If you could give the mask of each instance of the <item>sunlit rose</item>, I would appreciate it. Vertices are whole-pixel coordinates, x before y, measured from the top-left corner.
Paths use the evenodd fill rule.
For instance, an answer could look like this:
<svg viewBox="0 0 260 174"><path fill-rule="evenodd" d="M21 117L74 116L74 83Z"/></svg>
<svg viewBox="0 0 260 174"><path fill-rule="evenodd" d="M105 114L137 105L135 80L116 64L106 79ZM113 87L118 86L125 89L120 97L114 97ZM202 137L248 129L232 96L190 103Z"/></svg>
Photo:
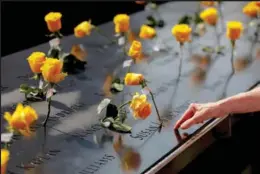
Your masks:
<svg viewBox="0 0 260 174"><path fill-rule="evenodd" d="M25 108L22 104L18 104L14 113L11 116L11 113L7 112L4 115L4 117L8 123L10 128L13 130L15 130L19 131L24 135L29 135L31 134L30 127L38 118L38 114L36 112L33 108L29 106L25 106Z"/></svg>
<svg viewBox="0 0 260 174"><path fill-rule="evenodd" d="M145 119L150 115L152 111L151 105L148 101L147 103L147 99L146 95L142 94L141 96L139 93L136 93L133 97L131 101L130 108L133 110L134 118L139 119Z"/></svg>
<svg viewBox="0 0 260 174"><path fill-rule="evenodd" d="M200 13L200 18L206 23L210 25L211 25L215 26L217 22L218 18L218 12L216 8L208 8L206 9Z"/></svg>
<svg viewBox="0 0 260 174"><path fill-rule="evenodd" d="M115 16L113 20L113 21L115 25L115 32L118 33L123 33L128 31L129 30L130 22L130 17L126 14L119 14Z"/></svg>
<svg viewBox="0 0 260 174"><path fill-rule="evenodd" d="M30 67L33 73L41 73L41 66L42 66L44 61L46 60L45 55L45 53L41 52L33 52L27 59Z"/></svg>
<svg viewBox="0 0 260 174"><path fill-rule="evenodd" d="M80 38L85 37L87 34L87 36L91 34L91 31L93 27L91 24L91 20L87 21L82 22L74 28L74 33L75 37Z"/></svg>
<svg viewBox="0 0 260 174"><path fill-rule="evenodd" d="M175 36L176 40L182 44L185 42L191 41L190 40L190 35L192 31L192 30L188 25L184 24L179 24L175 25L172 29L172 34Z"/></svg>
<svg viewBox="0 0 260 174"><path fill-rule="evenodd" d="M156 30L153 28L147 25L142 25L140 30L139 37L143 39L151 39L155 37L156 35Z"/></svg>
<svg viewBox="0 0 260 174"><path fill-rule="evenodd" d="M133 86L134 85L141 85L141 84L144 80L144 76L142 74L132 73L127 73L124 80L125 85Z"/></svg>
<svg viewBox="0 0 260 174"><path fill-rule="evenodd" d="M47 24L47 26L50 32L56 32L60 30L62 26L61 21L62 14L58 12L51 12L47 14L44 19L45 19L45 20Z"/></svg>
<svg viewBox="0 0 260 174"><path fill-rule="evenodd" d="M257 2L249 2L248 4L244 6L243 11L244 14L252 18L258 17L257 16L258 12L260 11L259 6L255 3Z"/></svg>
<svg viewBox="0 0 260 174"><path fill-rule="evenodd" d="M9 158L10 154L9 151L6 149L1 149L1 174L6 174L7 165L10 157Z"/></svg>
<svg viewBox="0 0 260 174"><path fill-rule="evenodd" d="M141 57L142 53L142 46L141 42L137 41L133 41L128 52L128 56L132 57L133 59L137 59Z"/></svg>
<svg viewBox="0 0 260 174"><path fill-rule="evenodd" d="M237 21L231 21L227 23L227 28L226 35L230 40L234 41L240 38L241 34L243 31L243 24L241 22Z"/></svg>
<svg viewBox="0 0 260 174"><path fill-rule="evenodd" d="M42 74L45 81L51 83L55 83L53 84L59 83L59 82L64 80L67 75L67 74L62 72L63 64L64 63L60 60L53 58L46 58L46 60L41 68Z"/></svg>

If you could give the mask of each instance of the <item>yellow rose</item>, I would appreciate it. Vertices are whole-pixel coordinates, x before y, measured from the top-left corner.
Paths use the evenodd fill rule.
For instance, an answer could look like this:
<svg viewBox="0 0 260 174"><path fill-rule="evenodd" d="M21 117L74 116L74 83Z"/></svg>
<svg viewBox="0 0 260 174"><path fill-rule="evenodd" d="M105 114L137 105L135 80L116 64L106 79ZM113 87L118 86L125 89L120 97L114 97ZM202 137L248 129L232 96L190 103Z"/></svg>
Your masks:
<svg viewBox="0 0 260 174"><path fill-rule="evenodd" d="M144 78L145 77L141 74L131 73L127 73L124 80L125 85L139 85L143 82Z"/></svg>
<svg viewBox="0 0 260 174"><path fill-rule="evenodd" d="M227 23L227 28L226 35L230 40L234 41L240 38L241 34L243 30L243 24L241 22L235 21L231 21Z"/></svg>
<svg viewBox="0 0 260 174"><path fill-rule="evenodd" d="M151 27L146 25L142 25L141 29L140 30L139 37L143 39L151 39L155 37L156 35L156 31L155 29Z"/></svg>
<svg viewBox="0 0 260 174"><path fill-rule="evenodd" d="M257 6L256 2L251 2L246 5L245 6L243 9L243 13L248 16L252 18L253 18L257 17L257 13L258 13L260 9L259 10L259 6Z"/></svg>
<svg viewBox="0 0 260 174"><path fill-rule="evenodd" d="M129 50L128 55L129 56L133 58L133 59L137 59L141 57L142 53L142 46L141 42L137 41L133 41Z"/></svg>
<svg viewBox="0 0 260 174"><path fill-rule="evenodd" d="M133 111L135 120L136 119L145 119L150 115L152 111L151 105L148 101L147 103L147 99L146 95L142 94L141 96L139 93L136 93L133 97L130 104L130 107Z"/></svg>
<svg viewBox="0 0 260 174"><path fill-rule="evenodd" d="M50 32L56 32L60 30L62 26L61 24L61 20L62 14L58 12L52 12L48 13L45 17L45 20L47 24L47 26Z"/></svg>
<svg viewBox="0 0 260 174"><path fill-rule="evenodd" d="M150 115L152 111L152 107L150 103L148 102L144 102L146 103L142 103L139 107L139 108L134 111L134 118L139 119L145 120L143 119L145 119Z"/></svg>
<svg viewBox="0 0 260 174"><path fill-rule="evenodd" d="M172 34L175 36L176 40L182 44L185 42L188 42L190 39L190 35L192 31L192 30L188 25L184 24L179 24L175 25L172 29Z"/></svg>
<svg viewBox="0 0 260 174"><path fill-rule="evenodd" d="M260 7L260 1L257 1L255 2L256 6Z"/></svg>
<svg viewBox="0 0 260 174"><path fill-rule="evenodd" d="M82 49L80 45L73 45L71 50L71 54L73 55L79 60L83 62L86 62L86 59L87 53L83 48Z"/></svg>
<svg viewBox="0 0 260 174"><path fill-rule="evenodd" d="M6 172L7 164L9 160L10 156L10 152L6 149L1 149L1 174L5 174Z"/></svg>
<svg viewBox="0 0 260 174"><path fill-rule="evenodd" d="M210 25L214 25L215 26L217 22L218 18L218 12L216 8L208 8L206 9L200 13L200 18L206 23Z"/></svg>
<svg viewBox="0 0 260 174"><path fill-rule="evenodd" d="M46 59L45 57L45 53L41 52L33 52L27 59L30 67L33 73L41 73L41 69L40 69L43 64L43 63Z"/></svg>
<svg viewBox="0 0 260 174"><path fill-rule="evenodd" d="M81 23L74 28L74 33L75 37L80 38L87 36L85 35L90 35L91 33L91 31L93 27L91 24L91 20L87 21L85 21Z"/></svg>
<svg viewBox="0 0 260 174"><path fill-rule="evenodd" d="M115 31L116 33L120 33L127 32L129 30L130 22L130 17L128 15L124 14L119 14L115 16L113 20L113 21L115 25Z"/></svg>
<svg viewBox="0 0 260 174"><path fill-rule="evenodd" d="M25 106L25 107L21 104L19 103L16 108L15 112L12 115L8 112L7 111L4 115L5 121L6 119L11 129L17 130L21 132L21 131L24 132L30 133L30 125L38 119L38 116L36 112L33 108L29 106Z"/></svg>
<svg viewBox="0 0 260 174"><path fill-rule="evenodd" d="M204 6L211 7L217 4L216 3L215 1L201 1L201 4Z"/></svg>
<svg viewBox="0 0 260 174"><path fill-rule="evenodd" d="M141 95L138 93L136 93L132 98L130 105L130 107L132 110L136 110L140 105L142 103L146 102L147 100L147 96L143 94Z"/></svg>
<svg viewBox="0 0 260 174"><path fill-rule="evenodd" d="M41 68L42 74L45 81L51 83L55 83L55 84L60 82L60 81L64 80L64 79L67 75L67 73L63 73L62 70L63 66L63 62L60 60L53 58L46 58L46 60Z"/></svg>

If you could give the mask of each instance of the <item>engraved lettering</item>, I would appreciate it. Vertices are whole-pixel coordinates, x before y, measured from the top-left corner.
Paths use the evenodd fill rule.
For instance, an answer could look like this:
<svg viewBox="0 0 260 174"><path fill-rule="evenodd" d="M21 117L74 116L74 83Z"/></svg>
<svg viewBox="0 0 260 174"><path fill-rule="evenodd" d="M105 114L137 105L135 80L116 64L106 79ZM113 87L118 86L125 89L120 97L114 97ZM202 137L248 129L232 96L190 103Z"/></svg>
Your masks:
<svg viewBox="0 0 260 174"><path fill-rule="evenodd" d="M46 161L50 160L52 156L56 156L59 152L62 152L59 150L53 149L55 150L50 150L46 153L40 156L37 156L28 162L26 165L22 164L16 165L17 168L22 168L20 169L28 170L28 169L37 167L37 166L42 164Z"/></svg>
<svg viewBox="0 0 260 174"><path fill-rule="evenodd" d="M91 171L83 170L78 173L80 174L93 174L95 172Z"/></svg>
<svg viewBox="0 0 260 174"><path fill-rule="evenodd" d="M69 115L75 112L76 112L81 108L85 106L85 104L83 103L78 103L71 106L71 107L65 110L63 110L59 112L54 115L50 116L51 120L50 121L54 122L59 120L61 118L67 117Z"/></svg>
<svg viewBox="0 0 260 174"><path fill-rule="evenodd" d="M7 174L17 174L17 173L7 170Z"/></svg>
<svg viewBox="0 0 260 174"><path fill-rule="evenodd" d="M131 133L130 137L133 138L141 140L143 140L151 135L159 129L159 125L156 123L152 122L152 124L150 124L148 128L145 129L140 131L140 132L135 135L132 135ZM153 125L156 124L156 126Z"/></svg>
<svg viewBox="0 0 260 174"><path fill-rule="evenodd" d="M91 164L86 167L82 170L77 173L82 174L93 174L98 171L101 167L107 165L108 162L114 160L115 158L115 157L111 155L106 154L100 159L95 161Z"/></svg>
<svg viewBox="0 0 260 174"><path fill-rule="evenodd" d="M1 86L1 92L3 92L7 89L9 88L1 85L0 88Z"/></svg>

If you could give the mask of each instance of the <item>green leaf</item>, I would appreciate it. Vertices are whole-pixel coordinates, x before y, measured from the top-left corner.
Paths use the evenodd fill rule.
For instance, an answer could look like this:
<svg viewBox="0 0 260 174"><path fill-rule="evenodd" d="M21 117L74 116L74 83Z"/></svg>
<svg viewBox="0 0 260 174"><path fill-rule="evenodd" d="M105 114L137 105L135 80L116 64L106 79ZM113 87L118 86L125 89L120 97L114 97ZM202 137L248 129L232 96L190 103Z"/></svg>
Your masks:
<svg viewBox="0 0 260 174"><path fill-rule="evenodd" d="M153 9L157 9L157 7L158 7L156 3L151 3L151 8Z"/></svg>
<svg viewBox="0 0 260 174"><path fill-rule="evenodd" d="M218 46L217 48L216 46L216 51L219 52L223 50L224 48L225 50L225 46Z"/></svg>
<svg viewBox="0 0 260 174"><path fill-rule="evenodd" d="M200 17L199 13L197 13L199 12L195 13L194 22L196 25L200 23L203 23L203 21Z"/></svg>
<svg viewBox="0 0 260 174"><path fill-rule="evenodd" d="M129 126L123 123L119 122L114 122L112 125L112 126L115 130L116 131L120 133L131 133L132 127Z"/></svg>
<svg viewBox="0 0 260 174"><path fill-rule="evenodd" d="M26 84L21 84L20 87L20 92L27 94L29 94L31 92L31 88Z"/></svg>
<svg viewBox="0 0 260 174"><path fill-rule="evenodd" d="M181 17L178 22L178 24L185 24L190 25L192 19L193 18L188 15L184 15L186 16Z"/></svg>
<svg viewBox="0 0 260 174"><path fill-rule="evenodd" d="M127 117L127 114L126 109L122 108L121 108L118 113L118 115L115 119L116 122L119 122L124 123Z"/></svg>
<svg viewBox="0 0 260 174"><path fill-rule="evenodd" d="M119 83L114 83L112 84L112 88L113 88L120 92L123 91L124 87L124 85Z"/></svg>
<svg viewBox="0 0 260 174"><path fill-rule="evenodd" d="M37 79L39 79L39 75L37 74L34 75L34 76L29 79L39 80Z"/></svg>
<svg viewBox="0 0 260 174"><path fill-rule="evenodd" d="M201 51L212 54L213 53L215 52L213 48L208 46L201 49L203 50Z"/></svg>
<svg viewBox="0 0 260 174"><path fill-rule="evenodd" d="M113 83L121 83L121 82L120 78L114 78L112 82Z"/></svg>

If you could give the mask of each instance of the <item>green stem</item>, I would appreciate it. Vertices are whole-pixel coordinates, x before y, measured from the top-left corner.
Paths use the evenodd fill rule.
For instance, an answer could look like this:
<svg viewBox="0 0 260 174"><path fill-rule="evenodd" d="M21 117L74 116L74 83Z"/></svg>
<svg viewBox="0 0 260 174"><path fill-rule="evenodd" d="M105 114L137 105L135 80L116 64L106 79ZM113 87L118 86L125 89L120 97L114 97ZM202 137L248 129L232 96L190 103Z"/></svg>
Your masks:
<svg viewBox="0 0 260 174"><path fill-rule="evenodd" d="M4 148L7 149L8 149L8 143L5 143Z"/></svg>
<svg viewBox="0 0 260 174"><path fill-rule="evenodd" d="M44 127L46 127L47 123L48 120L50 115L51 109L51 100L52 102L51 97L48 102L48 112L45 120L43 124Z"/></svg>
<svg viewBox="0 0 260 174"><path fill-rule="evenodd" d="M219 2L218 5L219 3L219 14L221 25L221 31L225 30L224 29L224 25L225 27L223 16L221 6L222 8L222 3Z"/></svg>
<svg viewBox="0 0 260 174"><path fill-rule="evenodd" d="M131 66L128 66L127 73L129 73L131 68Z"/></svg>
<svg viewBox="0 0 260 174"><path fill-rule="evenodd" d="M111 40L108 36L103 33L101 29L96 26L93 26L96 31L101 35L107 39L107 40L111 42L110 44L114 44L117 42L115 40Z"/></svg>
<svg viewBox="0 0 260 174"><path fill-rule="evenodd" d="M217 43L217 47L220 47L220 41L219 36L217 30L217 25L214 25L215 34L216 34Z"/></svg>
<svg viewBox="0 0 260 174"><path fill-rule="evenodd" d="M157 106L155 100L153 93L149 90L149 92L151 96L154 106L156 110L157 116L159 121L162 123L162 120ZM143 87L147 87L146 81L145 83L144 81L142 87L145 88Z"/></svg>
<svg viewBox="0 0 260 174"><path fill-rule="evenodd" d="M229 75L224 87L224 90L222 98L226 97L226 93L228 85L231 79L234 74L235 70L234 72L234 68L233 63L234 55L235 41L231 41L232 46L231 61L231 70L232 70L230 75Z"/></svg>
<svg viewBox="0 0 260 174"><path fill-rule="evenodd" d="M47 123L48 120L50 115L51 109L51 103L52 99L51 101L52 95L51 97L47 99L48 103L48 110L46 118L44 122L43 121L43 126L46 127ZM54 87L54 84L50 84L50 89Z"/></svg>
<svg viewBox="0 0 260 174"><path fill-rule="evenodd" d="M119 110L125 106L131 103L131 99L130 101L128 101L124 103L118 107Z"/></svg>
<svg viewBox="0 0 260 174"><path fill-rule="evenodd" d="M122 34L125 40L123 47L123 49L125 56L128 56L127 51L127 47L126 49L127 45L127 33L124 33Z"/></svg>

